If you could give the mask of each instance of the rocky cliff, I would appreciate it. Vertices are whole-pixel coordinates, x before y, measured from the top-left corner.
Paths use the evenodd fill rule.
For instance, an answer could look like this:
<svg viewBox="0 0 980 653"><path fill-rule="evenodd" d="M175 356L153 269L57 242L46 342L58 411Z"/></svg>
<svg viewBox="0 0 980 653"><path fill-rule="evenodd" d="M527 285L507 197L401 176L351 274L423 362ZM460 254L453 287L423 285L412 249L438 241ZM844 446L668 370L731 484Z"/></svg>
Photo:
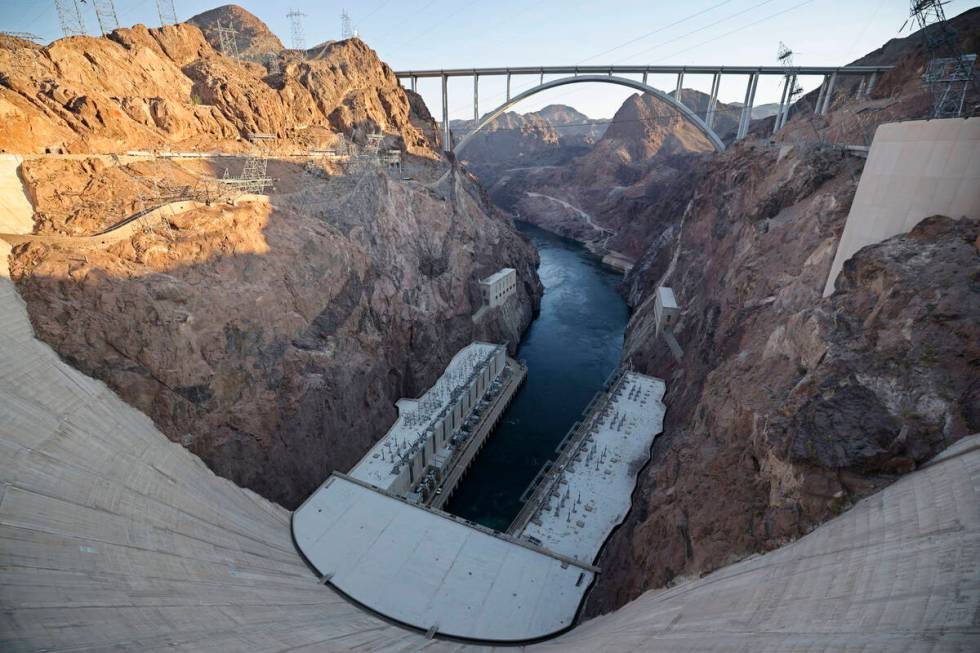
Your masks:
<svg viewBox="0 0 980 653"><path fill-rule="evenodd" d="M0 133L0 148L24 153L68 150L26 158L18 173L34 205L37 238L14 247L9 265L38 335L75 367L101 380L151 418L163 432L199 455L215 472L288 507L295 507L333 470L349 470L396 418L395 400L425 390L459 349L475 339L508 343L513 351L541 296L535 249L492 207L469 175L439 159L433 148L434 124L419 97L405 94L389 69L358 39L329 44L313 55L280 51L281 75L269 75L263 66L217 53L198 26L183 24L175 27L118 29L108 38L73 37L42 47L0 35L0 109L6 121ZM239 151L253 148L242 140L250 131L276 134L266 173L274 183L269 196L244 196L231 203L215 178L242 171L244 157L171 158L114 155L129 149ZM332 143L339 135L358 138L377 128L406 153L400 175L366 164L344 176L322 161L275 155ZM239 49L260 51L277 45L268 29L246 11L225 7L193 19L204 28L231 19L244 36ZM107 229L147 208L190 197L202 203L103 242L78 239ZM506 266L518 269L519 291L502 306L473 317L482 304L478 280Z"/></svg>
<svg viewBox="0 0 980 653"><path fill-rule="evenodd" d="M76 367L110 384L123 398L152 417L160 429L201 456L217 473L292 508L333 470L348 470L395 419L394 401L426 389L455 352L474 338L516 345L540 294L534 249L504 221L495 219L472 183L459 174L435 188L395 181L378 171L359 180L306 180L303 190L233 205L220 204L172 216L167 226L103 247L80 249L71 242L34 242L14 248L10 267L39 336ZM477 280L505 266L516 267L521 282L517 296L476 323L471 318L482 302Z"/></svg>
<svg viewBox="0 0 980 653"><path fill-rule="evenodd" d="M264 65L223 55L212 46L215 36L208 26L222 16L242 27L242 49L248 57L253 50L274 49L279 41L256 18L240 9L227 7L193 18L210 31L206 34L190 22L156 29L140 26L116 30L106 38L70 37L42 46L0 34L0 112L5 127L0 133L0 151L23 153L117 153L129 150L160 149L241 151L249 147L243 139L253 132L276 135L276 149L293 151L332 145L340 134L351 137L356 127L360 138L369 131L381 131L390 136L391 144L413 154L434 157L435 145L426 134L391 69L358 38L331 44L309 58L291 51L278 54L279 72L272 75Z"/></svg>
<svg viewBox="0 0 980 653"><path fill-rule="evenodd" d="M666 428L654 445L652 461L641 475L630 516L609 541L598 564L605 570L587 603L586 614L606 612L648 589L714 570L740 558L777 547L796 538L919 465L961 437L980 430L980 259L978 222L922 215L923 221L909 233L863 249L847 263L831 298L821 293L865 161L850 156L837 144L858 143L881 122L921 116L929 100L918 81L926 60L914 46L900 55L869 99L855 97L856 84L834 96L835 112L813 117L802 101L774 144L751 138L720 155L694 161L685 181L644 208L648 245L625 281L633 311L627 333L623 361L668 381ZM683 311L673 333L684 353L678 361L656 333L652 297L660 284L672 287Z"/></svg>

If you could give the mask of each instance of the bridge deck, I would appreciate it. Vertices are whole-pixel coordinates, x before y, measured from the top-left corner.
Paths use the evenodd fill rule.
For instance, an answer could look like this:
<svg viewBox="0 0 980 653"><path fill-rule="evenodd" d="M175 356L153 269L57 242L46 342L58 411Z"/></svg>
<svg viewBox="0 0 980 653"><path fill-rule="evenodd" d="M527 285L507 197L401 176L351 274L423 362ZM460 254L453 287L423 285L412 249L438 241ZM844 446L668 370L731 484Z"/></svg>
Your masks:
<svg viewBox="0 0 980 653"><path fill-rule="evenodd" d="M805 75L868 75L874 73L880 73L890 70L893 66L798 66L794 67L772 66L722 66L700 65L613 65L611 66L554 66L532 67L504 67L406 70L396 71L395 75L400 78L421 77L456 77L506 75L599 74L676 74L680 73L699 74L737 74L784 75L788 74Z"/></svg>

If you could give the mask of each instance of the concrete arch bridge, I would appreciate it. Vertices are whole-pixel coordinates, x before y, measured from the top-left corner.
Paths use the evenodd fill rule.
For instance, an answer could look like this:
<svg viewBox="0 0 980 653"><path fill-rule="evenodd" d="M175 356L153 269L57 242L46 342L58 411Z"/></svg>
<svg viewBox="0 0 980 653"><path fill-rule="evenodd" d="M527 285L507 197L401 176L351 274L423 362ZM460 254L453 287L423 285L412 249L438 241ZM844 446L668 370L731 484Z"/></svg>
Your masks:
<svg viewBox="0 0 980 653"><path fill-rule="evenodd" d="M764 75L784 77L783 90L773 132L785 125L792 102L790 91L800 76L823 76L816 111L822 114L829 110L836 83L841 76L856 76L862 79L859 94L869 94L880 74L888 70L891 66L796 67L766 66L552 66L423 70L407 70L394 73L401 80L409 80L411 90L416 91L418 78L440 78L442 82L442 119L443 141L446 151L460 151L468 144L474 135L516 104L538 93L561 86L580 83L610 83L635 89L655 96L675 109L703 133L719 152L726 147L713 128L722 75L734 75L747 78L745 96L736 134L736 141L744 138L748 131L759 78ZM450 130L448 99L448 81L450 77L471 77L473 81L473 112L476 128L454 146ZM704 119L683 103L682 89L686 75L710 75L712 80L708 106ZM506 101L481 118L479 107L479 79L487 76L506 76ZM676 74L676 89L673 96L650 85L647 78L652 74ZM514 75L539 77L539 84L517 95L511 95L511 80ZM546 75L561 75L558 79L545 80ZM626 75L641 75L640 80Z"/></svg>

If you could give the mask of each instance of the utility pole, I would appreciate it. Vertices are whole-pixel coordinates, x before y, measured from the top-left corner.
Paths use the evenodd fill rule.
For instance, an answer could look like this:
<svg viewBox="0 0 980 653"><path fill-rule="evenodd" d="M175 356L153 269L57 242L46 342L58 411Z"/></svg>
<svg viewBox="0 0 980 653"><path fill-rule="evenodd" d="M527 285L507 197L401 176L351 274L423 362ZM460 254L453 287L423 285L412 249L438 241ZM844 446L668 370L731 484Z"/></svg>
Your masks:
<svg viewBox="0 0 980 653"><path fill-rule="evenodd" d="M351 18L346 9L343 9L341 13L341 39L346 40L351 38L355 35Z"/></svg>
<svg viewBox="0 0 980 653"><path fill-rule="evenodd" d="M156 3L161 23L161 26L169 25L175 25L179 22L177 19L175 8L173 0L156 0Z"/></svg>
<svg viewBox="0 0 980 653"><path fill-rule="evenodd" d="M930 58L922 78L924 85L932 92L933 100L930 117L937 118L957 117L963 114L964 107L970 87L978 91L974 68L977 54L966 55L960 52L958 34L948 23L944 13L943 0L910 0L910 18L919 28L927 54Z"/></svg>
<svg viewBox="0 0 980 653"><path fill-rule="evenodd" d="M119 23L117 14L113 0L90 0L95 11L98 23L103 36L107 35L119 27Z"/></svg>
<svg viewBox="0 0 980 653"><path fill-rule="evenodd" d="M299 50L306 50L302 19L307 15L302 12L295 10L290 10L286 17L290 20L291 32L291 43L292 49Z"/></svg>
<svg viewBox="0 0 980 653"><path fill-rule="evenodd" d="M78 0L55 0L55 4L62 32L65 37L80 35L85 35L86 32Z"/></svg>

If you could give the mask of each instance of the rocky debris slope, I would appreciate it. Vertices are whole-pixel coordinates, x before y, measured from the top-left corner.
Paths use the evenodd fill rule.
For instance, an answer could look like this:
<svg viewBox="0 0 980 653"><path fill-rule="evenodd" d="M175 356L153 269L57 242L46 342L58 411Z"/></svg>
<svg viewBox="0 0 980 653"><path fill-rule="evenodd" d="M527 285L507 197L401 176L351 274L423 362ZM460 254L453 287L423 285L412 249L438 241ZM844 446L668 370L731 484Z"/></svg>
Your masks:
<svg viewBox="0 0 980 653"><path fill-rule="evenodd" d="M360 177L323 180L306 174L295 192L275 195L270 200L216 205L172 216L168 228L138 233L122 242L81 250L68 243L33 242L15 247L10 268L39 336L75 367L104 381L131 404L148 414L167 435L197 453L218 473L288 507L294 507L334 469L347 471L395 419L394 401L426 389L456 351L474 339L517 344L540 296L534 248L491 210L473 183L458 172L436 187L394 180L380 171ZM475 323L472 318L482 301L478 280L505 266L517 268L520 282L516 296ZM110 203L124 203L129 185L112 186L100 169L91 168L89 183L101 183Z"/></svg>
<svg viewBox="0 0 980 653"><path fill-rule="evenodd" d="M340 133L348 137L378 130L388 135L390 144L413 154L434 157L435 144L429 140L392 70L358 38L331 44L309 60L295 53L283 57L281 73L271 75L262 65L221 55L196 26L186 23L152 30L141 26L117 30L104 38L80 37L63 38L44 47L0 34L0 117L5 123L0 135L0 150L21 153L65 152L74 153L117 153L136 149L198 149L240 151L249 147L243 140L250 133L266 133L278 136L277 148L288 151L333 145ZM257 18L239 9L234 15L263 27Z"/></svg>

